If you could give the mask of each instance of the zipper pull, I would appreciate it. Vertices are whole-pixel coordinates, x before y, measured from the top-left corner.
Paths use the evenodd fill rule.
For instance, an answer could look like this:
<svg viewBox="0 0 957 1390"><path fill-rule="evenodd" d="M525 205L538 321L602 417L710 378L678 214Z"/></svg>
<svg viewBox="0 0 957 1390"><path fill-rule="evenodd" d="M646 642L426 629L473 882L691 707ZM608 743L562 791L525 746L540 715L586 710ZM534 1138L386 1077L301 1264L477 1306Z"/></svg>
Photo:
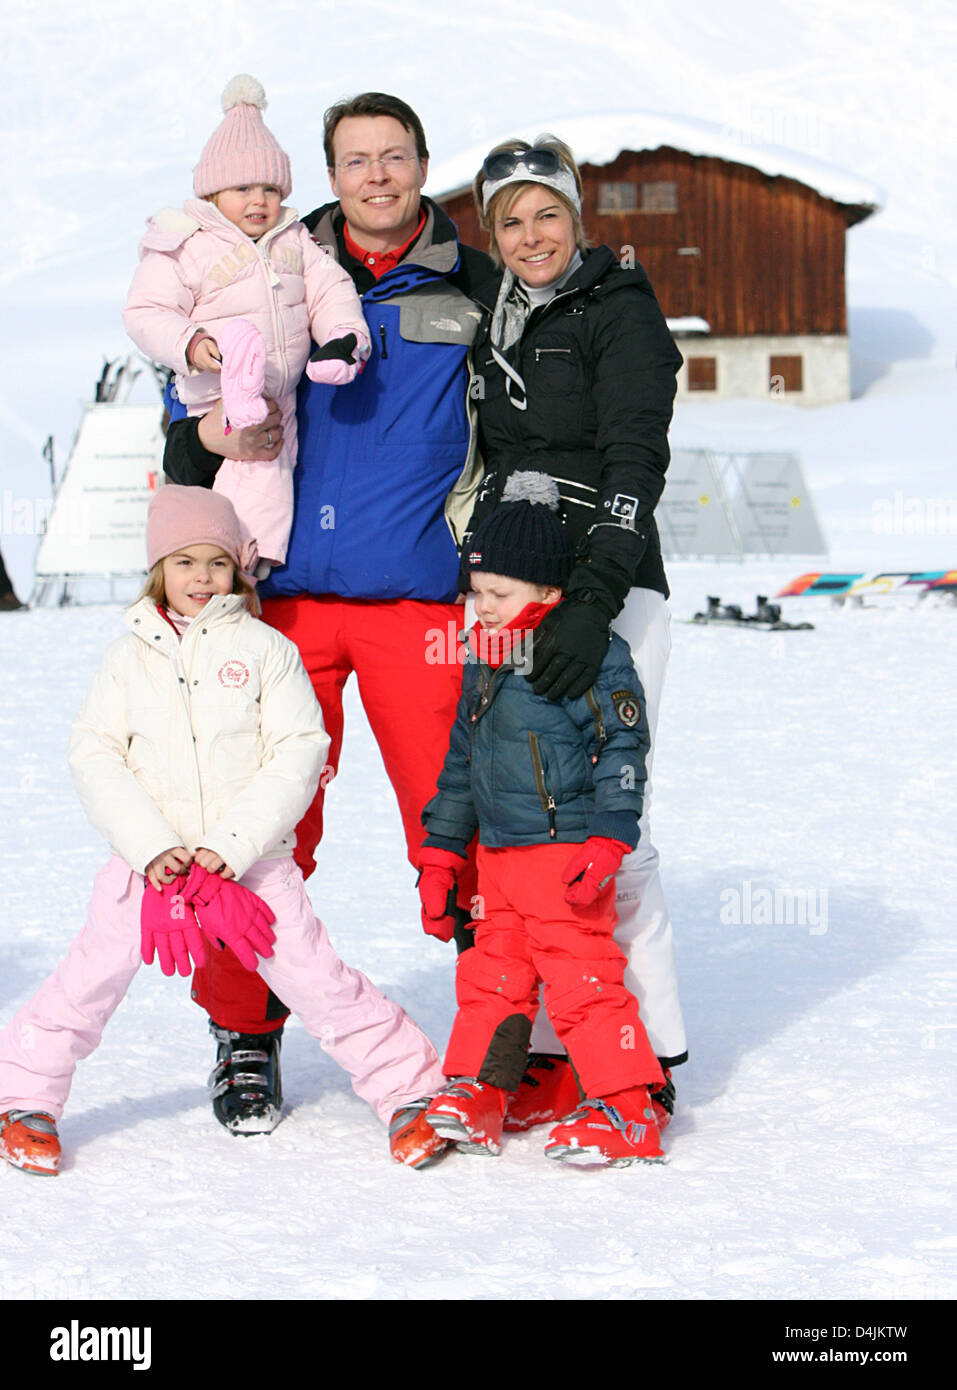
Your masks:
<svg viewBox="0 0 957 1390"><path fill-rule="evenodd" d="M383 359L387 359L388 355L387 349L385 328L383 324L379 324L379 330L381 346L381 355Z"/></svg>
<svg viewBox="0 0 957 1390"><path fill-rule="evenodd" d="M268 248L260 247L260 255L267 273L268 281L271 288L275 289L281 285L281 279L275 267L272 262L268 252Z"/></svg>
<svg viewBox="0 0 957 1390"><path fill-rule="evenodd" d="M556 826L556 804L553 796L549 793L547 805L550 838L554 839L557 833Z"/></svg>

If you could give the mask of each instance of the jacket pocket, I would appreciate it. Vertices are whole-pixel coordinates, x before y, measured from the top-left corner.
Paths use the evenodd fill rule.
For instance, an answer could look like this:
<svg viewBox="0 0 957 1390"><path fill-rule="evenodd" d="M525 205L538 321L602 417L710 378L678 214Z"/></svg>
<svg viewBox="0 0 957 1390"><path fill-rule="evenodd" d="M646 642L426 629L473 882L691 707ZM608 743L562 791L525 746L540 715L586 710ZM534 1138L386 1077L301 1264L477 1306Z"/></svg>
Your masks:
<svg viewBox="0 0 957 1390"><path fill-rule="evenodd" d="M553 339L531 343L523 356L526 382L530 390L534 388L540 399L544 396L546 406L552 396L559 397L582 390L584 385L584 374L578 346L569 342Z"/></svg>
<svg viewBox="0 0 957 1390"><path fill-rule="evenodd" d="M538 736L530 730L528 735L532 764L536 787L542 806L543 811L548 818L549 832L550 838L554 839L557 833L556 822L556 802L548 786L542 749Z"/></svg>

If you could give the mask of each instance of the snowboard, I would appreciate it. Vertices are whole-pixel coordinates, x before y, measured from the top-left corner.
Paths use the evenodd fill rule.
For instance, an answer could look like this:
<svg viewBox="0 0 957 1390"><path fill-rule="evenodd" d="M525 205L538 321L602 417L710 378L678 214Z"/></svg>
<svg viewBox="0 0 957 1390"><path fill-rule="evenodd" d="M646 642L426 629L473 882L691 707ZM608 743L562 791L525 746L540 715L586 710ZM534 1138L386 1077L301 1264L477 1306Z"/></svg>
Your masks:
<svg viewBox="0 0 957 1390"><path fill-rule="evenodd" d="M922 598L932 593L957 594L957 569L947 570L899 572L882 571L836 572L809 573L799 576L776 594L776 598L824 595L843 601L848 599L855 601L892 594L915 594Z"/></svg>

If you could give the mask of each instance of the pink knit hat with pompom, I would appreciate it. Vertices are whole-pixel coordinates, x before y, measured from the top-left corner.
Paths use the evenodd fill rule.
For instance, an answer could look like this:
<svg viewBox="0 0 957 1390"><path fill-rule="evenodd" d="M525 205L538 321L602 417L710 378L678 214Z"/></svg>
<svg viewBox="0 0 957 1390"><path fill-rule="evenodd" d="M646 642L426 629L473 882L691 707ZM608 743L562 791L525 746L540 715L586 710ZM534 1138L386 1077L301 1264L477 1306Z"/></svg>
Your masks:
<svg viewBox="0 0 957 1390"><path fill-rule="evenodd" d="M241 73L228 83L222 95L222 105L226 115L207 143L194 172L194 191L197 197L205 197L229 188L255 183L269 184L277 186L284 199L291 193L291 170L288 156L265 125L261 114L267 104L263 87L256 79Z"/></svg>
<svg viewBox="0 0 957 1390"><path fill-rule="evenodd" d="M248 537L229 499L207 488L166 484L158 489L150 501L147 516L147 562L149 570L159 561L190 546L205 544L220 547L240 570L248 574L253 571L258 557L255 542Z"/></svg>

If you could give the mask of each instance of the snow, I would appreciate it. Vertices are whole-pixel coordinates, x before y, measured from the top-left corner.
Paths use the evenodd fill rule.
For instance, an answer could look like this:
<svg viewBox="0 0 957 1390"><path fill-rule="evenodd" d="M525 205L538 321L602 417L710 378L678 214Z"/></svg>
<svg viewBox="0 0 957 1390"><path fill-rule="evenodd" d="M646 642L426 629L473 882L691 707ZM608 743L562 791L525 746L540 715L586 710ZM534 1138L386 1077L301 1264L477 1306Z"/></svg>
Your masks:
<svg viewBox="0 0 957 1390"><path fill-rule="evenodd" d="M782 176L797 180L839 203L877 210L886 202L883 189L853 173L779 145L762 143L752 130L648 110L617 110L591 115L565 113L516 128L503 126L498 135L486 138L432 169L432 186L440 195L469 188L489 149L512 136L533 142L539 134L561 132L561 137L571 147L579 164L607 165L614 161L623 150L652 150L665 147L751 166L773 177Z"/></svg>
<svg viewBox="0 0 957 1390"><path fill-rule="evenodd" d="M667 325L673 334L683 334L698 333L706 334L711 332L710 324L704 319L698 316L678 316L666 318Z"/></svg>
<svg viewBox="0 0 957 1390"><path fill-rule="evenodd" d="M186 984L144 967L95 1055L79 1068L62 1130L68 1159L55 1183L0 1171L7 1240L0 1256L0 1296L46 1298L236 1297L235 1253L247 1259L243 1297L504 1298L527 1295L561 1298L952 1298L952 1268L953 1114L948 1098L954 1065L952 903L957 890L948 809L957 766L953 741L940 735L953 721L954 609L904 605L844 611L806 603L815 631L777 634L704 630L678 622L655 769L655 822L676 933L692 1060L677 1072L678 1112L665 1137L667 1166L600 1172L567 1171L541 1154L547 1129L509 1138L499 1160L454 1156L419 1174L389 1164L383 1127L351 1092L347 1078L294 1022L283 1045L287 1117L269 1138L234 1139L212 1121L203 1084L214 1053ZM80 918L103 848L83 820L65 764L68 723L121 613L106 607L14 614L0 629L0 670L6 673L0 741L6 845L3 1014L9 1016L54 964ZM329 794L329 828L310 893L339 950L411 1011L441 1048L454 1012L450 949L421 935L397 814L352 686L343 767ZM754 591L773 592L795 567L682 566L674 573L676 615L689 615L709 591L750 602ZM746 903L762 888L815 895L807 921L761 925ZM934 682L911 679L932 652L939 668Z"/></svg>
<svg viewBox="0 0 957 1390"><path fill-rule="evenodd" d="M236 1210L243 1211L244 1297L504 1298L546 1287L553 1298L952 1298L952 1109L947 1100L957 1038L951 1008L955 964L950 905L957 891L947 807L957 768L953 741L939 735L952 719L954 609L905 606L837 612L823 602L813 633L736 633L678 624L655 770L655 817L677 942L693 1059L677 1073L678 1113L666 1136L667 1166L592 1173L565 1170L542 1156L545 1129L508 1139L500 1160L455 1156L420 1174L389 1164L382 1127L352 1094L346 1078L296 1023L288 1026L284 1051L287 1117L269 1138L234 1139L212 1121L203 1083L214 1054L186 985L144 967L95 1055L79 1068L63 1126L66 1168L52 1184L0 1172L8 1240L0 1257L0 1293L10 1297L164 1298L235 1297ZM54 964L81 915L103 848L83 821L64 762L69 720L121 614L106 608L17 614L0 627L0 669L7 674L2 727L6 921L1 1005L7 1016ZM352 687L343 768L329 795L329 828L310 893L340 952L406 1006L442 1047L454 1012L449 949L421 935L399 822ZM826 895L826 916L805 925L724 924L729 897L749 885ZM794 567L764 569L684 566L676 574L675 614L689 614L708 591L743 600L778 587ZM933 651L941 667L934 683L909 679Z"/></svg>
<svg viewBox="0 0 957 1390"><path fill-rule="evenodd" d="M359 1299L946 1300L954 1297L954 946L955 608L892 599L858 611L789 600L785 617L810 617L814 631L777 634L701 629L684 623L711 593L747 606L820 561L792 562L669 566L676 623L655 768L655 829L675 931L692 1060L677 1072L678 1106L661 1167L581 1173L544 1160L542 1130L509 1139L499 1160L455 1156L419 1174L389 1163L383 1130L320 1048L291 1023L284 1050L287 1116L271 1137L234 1139L212 1121L204 1086L215 1052L185 983L144 967L94 1055L79 1068L62 1128L67 1164L53 1182L1 1171L0 1299ZM739 132L887 189L886 207L847 236L853 400L814 410L778 401L683 404L671 432L674 445L726 451L784 447L799 454L838 569L954 567L954 324L957 320L957 158L949 138L957 23L932 0L902 10L890 0L725 5L719 23L702 0L666 13L614 2L596 17L564 2L536 16L487 0L481 18L412 1L374 6L375 44L363 46L329 3L272 5L170 3L147 25L129 0L40 2L7 6L3 113L11 214L0 229L0 308L6 330L0 408L3 551L22 595L28 592L36 532L16 518L41 513L50 488L40 446L54 432L60 466L102 360L128 351L118 318L145 216L181 199L227 78L245 69L264 81L271 125L292 154L297 204L307 209L326 195L317 114L341 93L374 88L410 96L429 129L436 165L505 131L544 128L540 112L646 109ZM3 811L0 1019L24 1003L79 925L104 848L83 818L65 766L68 725L121 618L115 607L0 614L0 805ZM311 895L339 950L411 1011L441 1049L454 1012L450 950L422 935L396 810L352 685L342 773L330 790L328 829ZM762 889L791 894L793 922L762 923L753 907Z"/></svg>

